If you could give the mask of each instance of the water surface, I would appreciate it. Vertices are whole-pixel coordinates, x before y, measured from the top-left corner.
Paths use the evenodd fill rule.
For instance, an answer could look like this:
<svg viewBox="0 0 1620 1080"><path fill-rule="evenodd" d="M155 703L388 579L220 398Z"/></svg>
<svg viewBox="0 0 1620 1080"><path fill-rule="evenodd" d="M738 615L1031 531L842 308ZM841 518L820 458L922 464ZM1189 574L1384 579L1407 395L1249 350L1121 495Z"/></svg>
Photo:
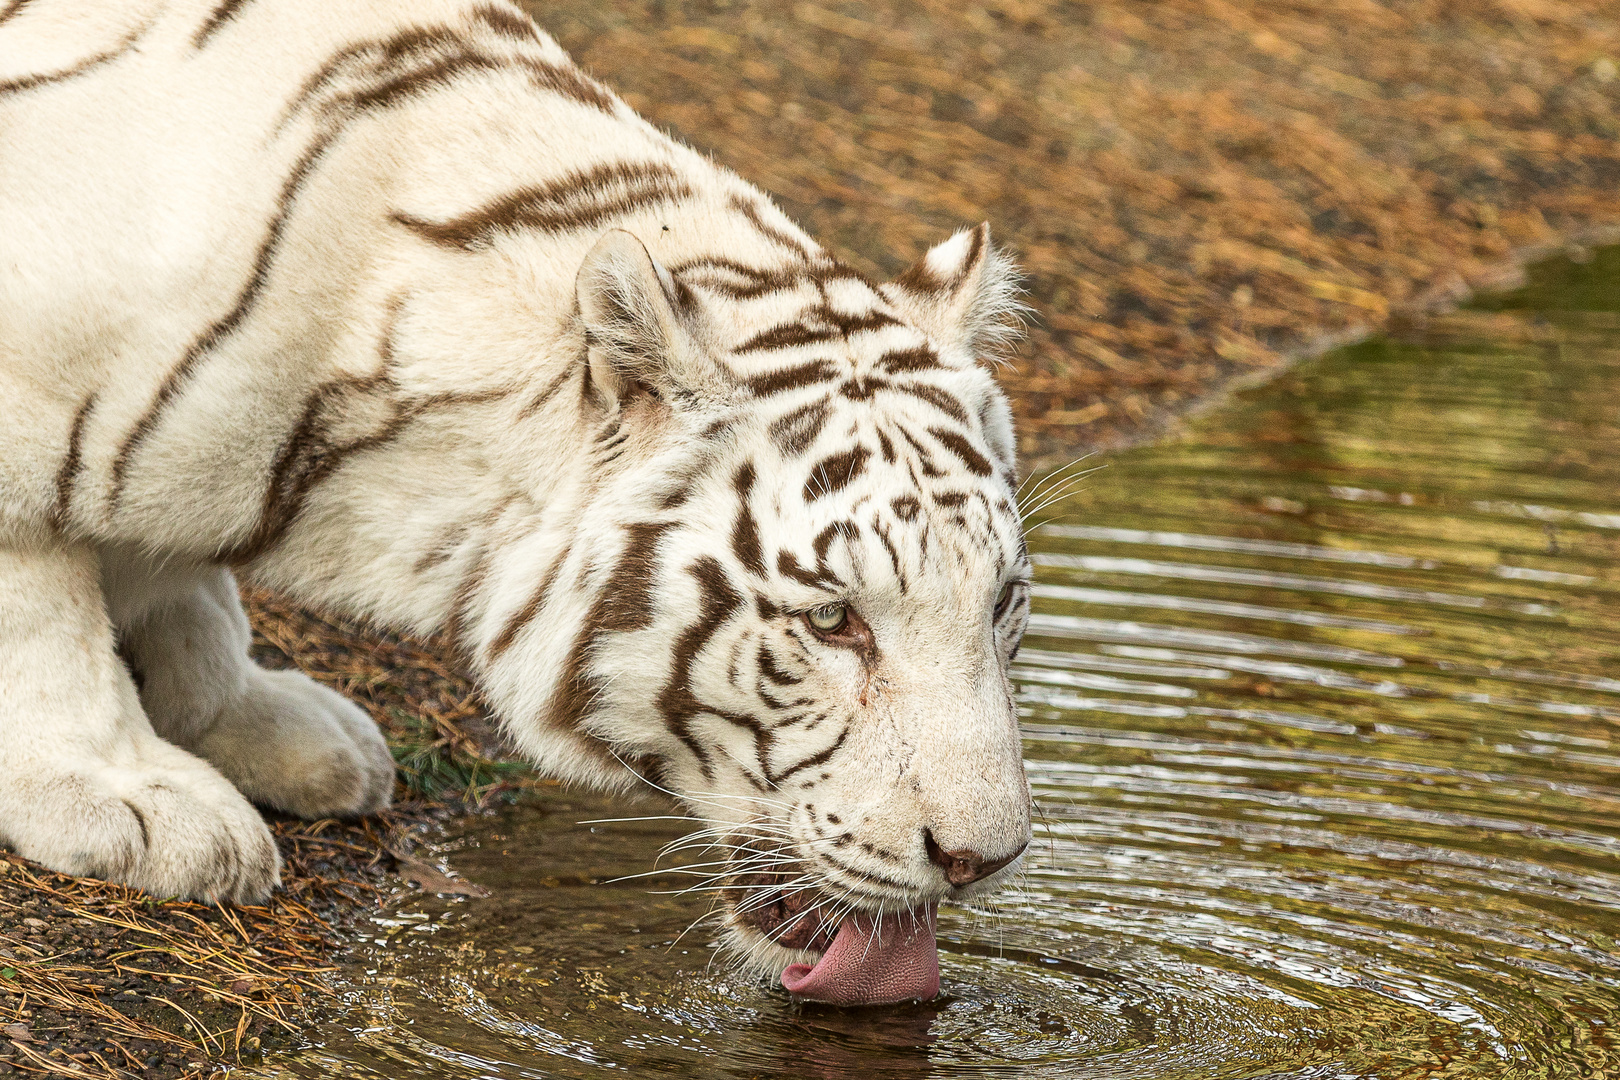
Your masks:
<svg viewBox="0 0 1620 1080"><path fill-rule="evenodd" d="M1106 465L1032 518L1037 613L1017 666L1037 820L1033 860L1020 885L993 906L940 912L944 996L927 1007L849 1013L792 1007L783 994L733 978L713 953L704 895L677 895L679 876L608 883L646 870L679 821L579 825L626 809L580 798L506 812L445 844L452 863L493 892L486 900L408 897L381 917L347 969L343 1016L312 1034L318 1043L272 1064L297 1076L546 1077L641 1076L1235 1078L1595 1077L1620 1071L1620 502L1620 252L1543 267L1526 289L1406 335L1340 351L1239 396L1167 442L1086 462Z"/></svg>

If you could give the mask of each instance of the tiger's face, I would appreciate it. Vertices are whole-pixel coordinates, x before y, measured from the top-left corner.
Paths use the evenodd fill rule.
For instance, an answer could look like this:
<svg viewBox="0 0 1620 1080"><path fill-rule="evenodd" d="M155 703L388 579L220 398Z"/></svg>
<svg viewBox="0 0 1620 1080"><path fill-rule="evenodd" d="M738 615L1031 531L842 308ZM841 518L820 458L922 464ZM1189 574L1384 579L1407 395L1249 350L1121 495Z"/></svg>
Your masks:
<svg viewBox="0 0 1620 1080"><path fill-rule="evenodd" d="M990 251L984 227L952 237L896 282L879 287L828 261L763 270L714 259L666 270L628 233L609 234L587 259L579 283L592 392L601 400L603 459L624 469L593 526L602 549L576 593L585 621L566 659L532 657L557 672L550 713L686 804L705 824L694 836L732 944L747 967L776 976L799 997L849 1005L929 998L939 989L933 926L937 903L986 894L1008 878L1030 838L1029 796L1007 670L1027 621L1029 568L1016 501L1013 433L1007 402L973 357L1010 302L1010 268Z"/></svg>
<svg viewBox="0 0 1620 1080"><path fill-rule="evenodd" d="M878 358L832 385L795 391L779 413L738 442L752 449L731 468L731 491L717 501L705 546L717 553L697 589L700 613L733 603L738 616L716 633L691 671L711 709L694 734L697 747L670 776L676 790L743 797L689 803L724 832L713 835L723 857L731 943L802 995L836 1002L932 996L938 980L930 936L934 905L993 891L1010 872L1029 839L1029 802L1007 669L1027 623L1029 570L1007 462L985 430L1005 407L978 369L906 374L941 397L872 384L894 377ZM823 966L846 923L843 964ZM966 421L943 405L946 394L973 407Z"/></svg>

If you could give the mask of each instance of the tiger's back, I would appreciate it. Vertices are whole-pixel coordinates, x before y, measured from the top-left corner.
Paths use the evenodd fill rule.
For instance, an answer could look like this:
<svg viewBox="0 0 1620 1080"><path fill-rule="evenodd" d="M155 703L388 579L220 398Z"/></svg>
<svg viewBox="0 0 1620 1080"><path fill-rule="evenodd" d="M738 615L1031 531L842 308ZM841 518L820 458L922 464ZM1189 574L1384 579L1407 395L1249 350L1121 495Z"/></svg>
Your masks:
<svg viewBox="0 0 1620 1080"><path fill-rule="evenodd" d="M499 6L425 2L405 5L150 3L117 8L68 0L30 0L0 15L0 231L13 272L0 277L0 379L15 410L17 442L5 446L5 494L13 529L66 515L100 538L149 542L154 535L212 554L252 528L258 493L301 414L290 407L336 376L376 372L381 320L415 275L437 273L435 258L393 218L401 206L451 216L543 179L562 180L592 162L648 156L712 174L694 154L657 135L516 12ZM480 358L476 370L422 372L428 394L497 378L508 384L541 374L571 302L571 271L490 292L474 281L445 304L512 303L546 315L512 365L492 371L505 356ZM164 533L177 499L233 509ZM56 482L62 447L77 439L77 470L66 498ZM576 266L591 237L558 237L557 267Z"/></svg>
<svg viewBox="0 0 1620 1080"><path fill-rule="evenodd" d="M808 998L854 1004L930 996L938 987L930 927L937 902L979 895L1004 879L1028 840L1028 798L1006 670L1028 615L1010 411L979 360L1005 332L1015 276L982 227L953 235L891 283L874 283L826 254L755 188L655 130L579 69L517 9L485 1L325 5L299 0L102 4L16 0L0 12L0 599L0 682L19 691L0 703L0 839L55 867L206 897L260 897L276 880L275 850L247 799L309 816L366 812L388 801L393 769L376 730L354 706L299 675L254 668L231 569L311 603L449 640L465 654L514 742L549 773L609 788L647 781L683 800L720 848L728 934L748 962Z"/></svg>

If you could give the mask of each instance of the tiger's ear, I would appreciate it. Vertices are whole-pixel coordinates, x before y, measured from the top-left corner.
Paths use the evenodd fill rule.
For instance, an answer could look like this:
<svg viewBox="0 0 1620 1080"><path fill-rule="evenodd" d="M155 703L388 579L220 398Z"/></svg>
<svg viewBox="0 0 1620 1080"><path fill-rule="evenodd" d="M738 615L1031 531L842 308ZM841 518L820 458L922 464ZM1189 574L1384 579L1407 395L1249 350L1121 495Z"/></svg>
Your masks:
<svg viewBox="0 0 1620 1080"><path fill-rule="evenodd" d="M611 407L639 388L673 405L692 398L716 396L725 392L724 376L699 341L697 300L651 257L642 241L626 230L608 231L587 254L576 278L576 295L584 327L591 379L604 408Z"/></svg>
<svg viewBox="0 0 1620 1080"><path fill-rule="evenodd" d="M947 348L959 348L974 357L994 352L1019 335L1019 320L1028 307L1018 301L1020 275L1012 259L992 248L988 222L973 229L960 231L933 248L883 289L886 296L911 318L917 327Z"/></svg>

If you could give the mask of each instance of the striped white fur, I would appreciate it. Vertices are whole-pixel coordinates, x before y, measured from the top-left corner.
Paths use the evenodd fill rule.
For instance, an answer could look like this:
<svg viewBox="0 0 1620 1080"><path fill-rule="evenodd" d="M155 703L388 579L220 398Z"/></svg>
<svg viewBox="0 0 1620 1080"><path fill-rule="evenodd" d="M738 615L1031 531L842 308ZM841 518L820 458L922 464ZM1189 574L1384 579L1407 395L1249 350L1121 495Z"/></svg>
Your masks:
<svg viewBox="0 0 1620 1080"><path fill-rule="evenodd" d="M731 853L720 870L738 943L761 963L815 951L842 911L912 907L991 888L1007 871L964 884L968 866L1010 860L1028 840L1028 801L1006 671L1027 611L1010 412L978 359L996 342L1011 308L1013 272L981 227L949 238L893 283L876 285L830 258L754 188L658 132L580 71L516 9L497 2L249 0L0 0L0 839L52 866L172 893L258 899L276 882L274 847L245 797L301 814L363 813L388 801L388 752L360 711L302 677L253 668L231 571L314 604L420 634L443 632L465 652L515 743L555 776L612 789L646 778L677 793ZM843 604L846 623L824 634L805 612Z"/></svg>

